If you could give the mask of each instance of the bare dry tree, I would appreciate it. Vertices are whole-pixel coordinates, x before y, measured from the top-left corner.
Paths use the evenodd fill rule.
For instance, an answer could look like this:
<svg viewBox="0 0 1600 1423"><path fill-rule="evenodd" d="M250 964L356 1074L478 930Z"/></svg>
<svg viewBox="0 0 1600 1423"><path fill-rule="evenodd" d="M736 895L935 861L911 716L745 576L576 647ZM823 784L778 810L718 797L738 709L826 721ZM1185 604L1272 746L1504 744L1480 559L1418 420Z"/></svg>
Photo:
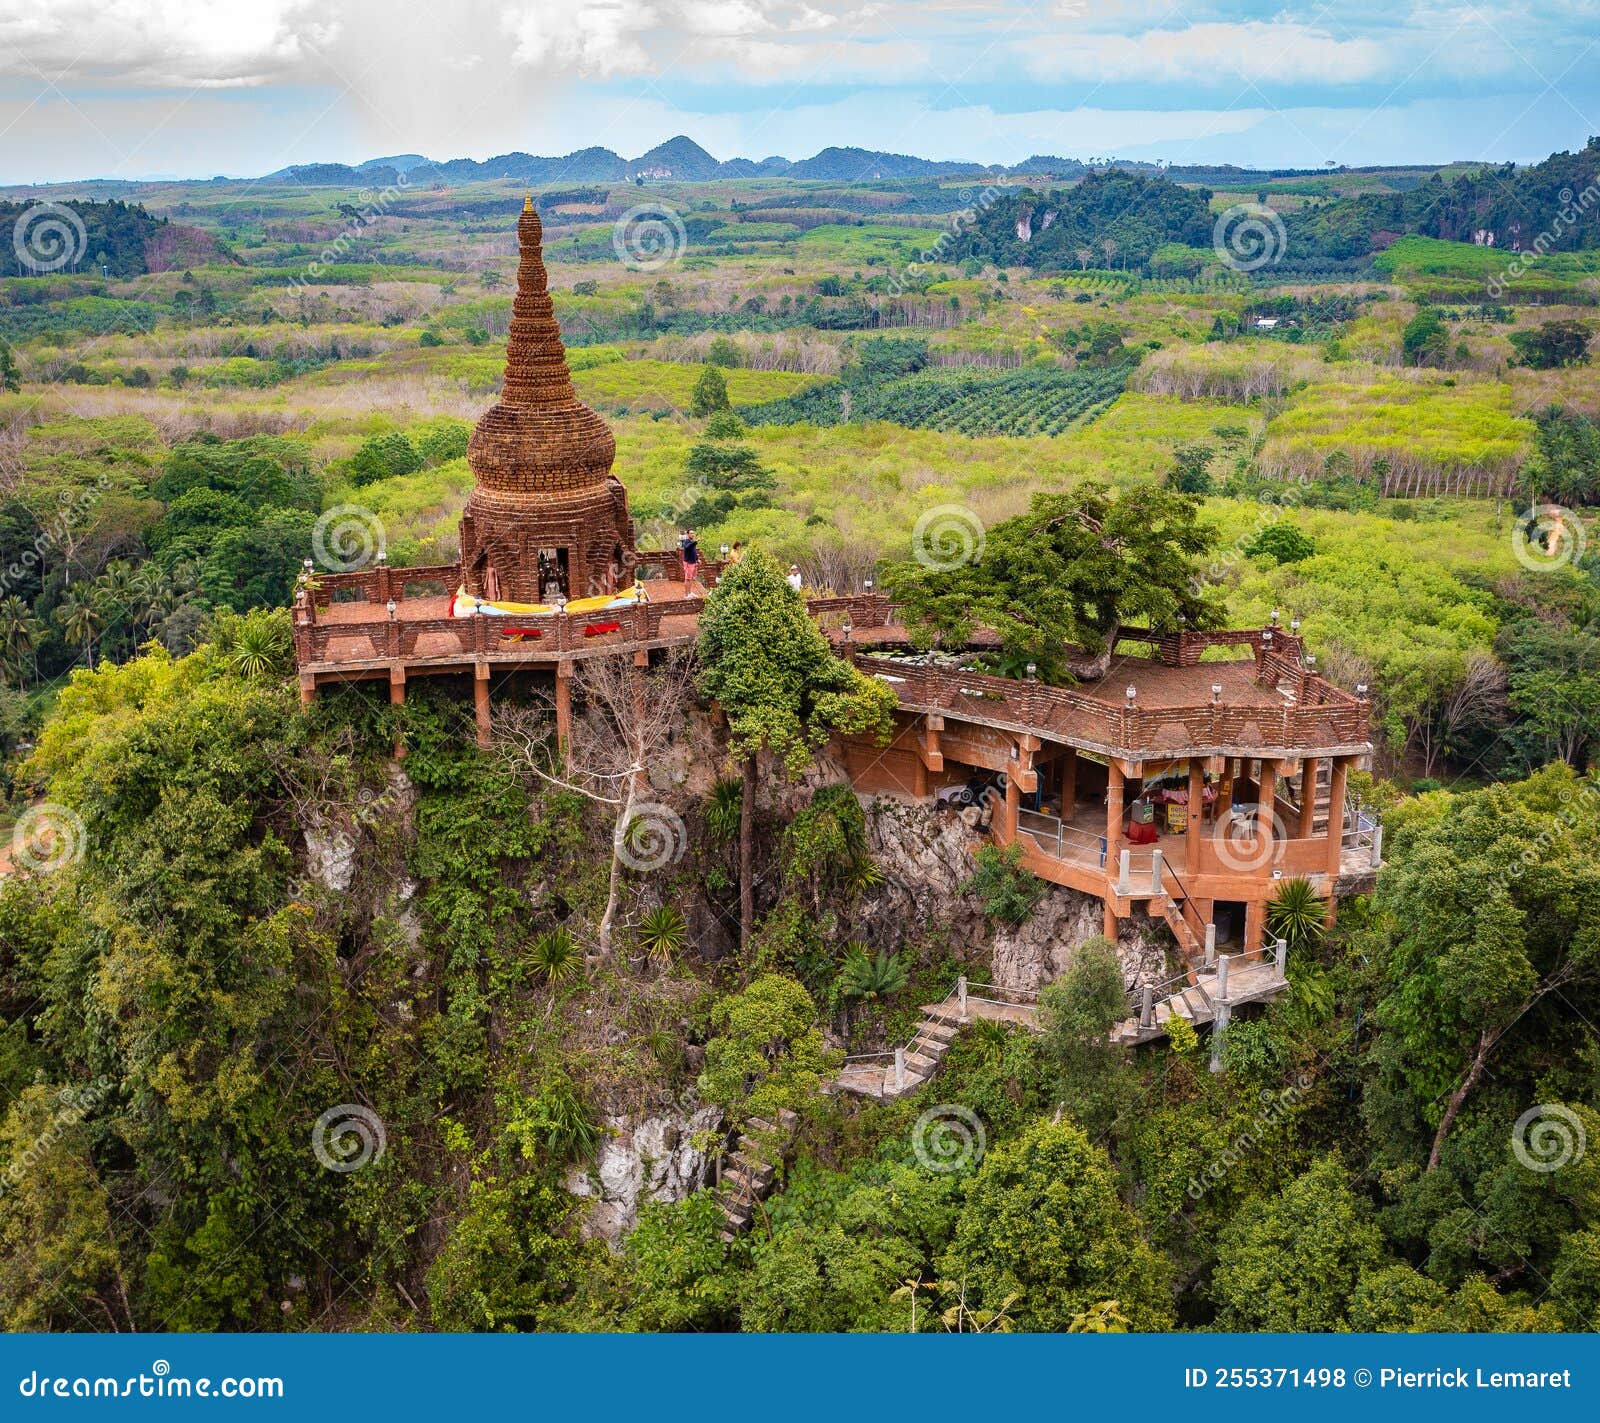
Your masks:
<svg viewBox="0 0 1600 1423"><path fill-rule="evenodd" d="M507 709L497 714L494 740L497 750L518 772L581 795L614 811L608 895L598 932L597 951L602 960L609 957L630 829L642 804L650 766L659 761L686 720L693 695L694 662L687 650L674 652L649 670L621 657L602 656L582 661L573 679L585 710L574 718L565 759L557 757L552 746L550 711L539 705Z"/></svg>

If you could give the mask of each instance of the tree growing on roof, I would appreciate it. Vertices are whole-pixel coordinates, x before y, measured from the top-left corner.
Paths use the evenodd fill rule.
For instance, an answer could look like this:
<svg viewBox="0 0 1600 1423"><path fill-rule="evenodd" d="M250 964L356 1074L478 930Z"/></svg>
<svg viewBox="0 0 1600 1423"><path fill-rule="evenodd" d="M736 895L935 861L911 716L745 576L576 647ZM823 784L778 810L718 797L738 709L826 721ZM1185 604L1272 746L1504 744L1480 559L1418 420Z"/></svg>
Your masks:
<svg viewBox="0 0 1600 1423"><path fill-rule="evenodd" d="M1154 482L1142 482L1118 494L1102 481L1085 481L1063 493L1036 493L1027 512L995 525L976 541L972 558L953 566L942 550L918 548L916 558L889 568L884 581L904 610L907 626L919 640L965 643L978 627L995 631L1008 659L1034 662L1046 680L1095 680L1106 675L1119 633L1133 625L1161 633L1218 626L1222 612L1215 594L1201 587L1198 559L1215 545L1215 532L1200 521L1198 500Z"/></svg>

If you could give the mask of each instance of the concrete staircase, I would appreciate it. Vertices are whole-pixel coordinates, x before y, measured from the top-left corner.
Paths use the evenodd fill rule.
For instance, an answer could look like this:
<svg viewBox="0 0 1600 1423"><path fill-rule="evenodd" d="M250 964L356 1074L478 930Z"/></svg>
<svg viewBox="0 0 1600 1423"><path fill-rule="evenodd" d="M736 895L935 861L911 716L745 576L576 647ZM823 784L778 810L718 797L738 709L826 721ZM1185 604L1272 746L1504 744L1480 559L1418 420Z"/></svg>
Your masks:
<svg viewBox="0 0 1600 1423"><path fill-rule="evenodd" d="M775 1185L783 1147L797 1122L797 1115L789 1109L779 1109L777 1122L762 1118L752 1118L746 1124L734 1153L728 1158L716 1188L725 1223L719 1235L726 1242L731 1242L750 1227L757 1207L772 1191Z"/></svg>
<svg viewBox="0 0 1600 1423"><path fill-rule="evenodd" d="M1205 946L1185 919L1179 905L1166 893L1149 901L1152 911L1159 913L1171 930L1181 949L1186 960L1192 963L1200 960L1205 955Z"/></svg>
<svg viewBox="0 0 1600 1423"><path fill-rule="evenodd" d="M977 1017L1017 1024L1037 1031L1036 998L989 985L967 985L964 979L942 1003L923 1006L921 1019L910 1041L900 1048L848 1058L830 1089L881 1100L894 1099L917 1089L933 1076L962 1026ZM1015 1002L976 996L976 990L985 990L994 995L1004 993Z"/></svg>

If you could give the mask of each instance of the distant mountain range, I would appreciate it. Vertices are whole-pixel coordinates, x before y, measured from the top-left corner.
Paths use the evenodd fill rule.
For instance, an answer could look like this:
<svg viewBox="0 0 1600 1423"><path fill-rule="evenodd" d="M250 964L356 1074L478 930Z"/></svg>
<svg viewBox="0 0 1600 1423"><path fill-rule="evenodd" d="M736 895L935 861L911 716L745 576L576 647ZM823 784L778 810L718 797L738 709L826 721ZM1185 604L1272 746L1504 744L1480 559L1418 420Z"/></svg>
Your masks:
<svg viewBox="0 0 1600 1423"><path fill-rule="evenodd" d="M375 158L355 166L331 163L290 166L262 179L313 185L385 185L395 183L403 173L409 183L435 178L448 182L507 179L531 185L644 180L702 181L766 176L844 182L948 177L965 174L996 176L1027 175L1073 178L1104 168L1179 174L1148 162L1116 160L1094 163L1040 154L1013 165L988 165L973 161L934 160L851 147L828 147L811 157L793 162L780 156L719 161L691 139L680 135L629 161L608 148L594 147L557 157L541 157L522 152L506 153L481 162L469 159L437 161L415 154ZM1208 167L1201 171L1213 182L1233 173L1241 178L1269 176L1254 169Z"/></svg>

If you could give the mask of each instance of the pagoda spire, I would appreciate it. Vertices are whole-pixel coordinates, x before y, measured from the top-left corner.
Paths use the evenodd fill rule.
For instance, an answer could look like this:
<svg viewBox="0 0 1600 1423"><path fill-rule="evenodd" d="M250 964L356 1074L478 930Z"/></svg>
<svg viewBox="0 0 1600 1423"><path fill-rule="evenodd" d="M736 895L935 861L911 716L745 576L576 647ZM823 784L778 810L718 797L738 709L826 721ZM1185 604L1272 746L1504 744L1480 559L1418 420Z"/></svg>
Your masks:
<svg viewBox="0 0 1600 1423"><path fill-rule="evenodd" d="M529 193L518 221L519 251L517 287L507 344L502 400L505 404L546 408L573 403L575 398L542 258L542 225Z"/></svg>

